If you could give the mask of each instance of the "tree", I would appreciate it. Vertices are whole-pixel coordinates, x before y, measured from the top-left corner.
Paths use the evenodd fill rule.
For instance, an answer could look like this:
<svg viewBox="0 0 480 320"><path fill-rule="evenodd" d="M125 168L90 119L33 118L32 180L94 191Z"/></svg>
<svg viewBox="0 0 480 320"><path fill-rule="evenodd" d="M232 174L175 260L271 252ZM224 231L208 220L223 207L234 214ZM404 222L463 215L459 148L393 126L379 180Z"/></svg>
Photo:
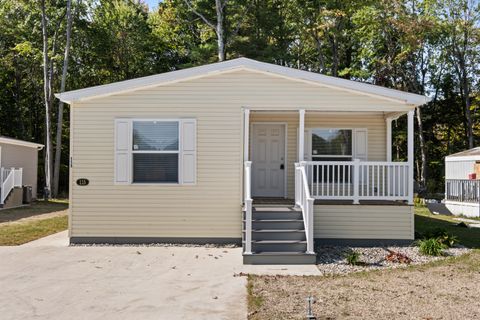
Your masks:
<svg viewBox="0 0 480 320"><path fill-rule="evenodd" d="M215 0L216 23L212 22L196 9L194 7L190 0L184 0L185 2L192 12L202 19L205 24L215 31L217 37L217 41L218 61L225 61L225 42L224 19L225 7L228 0Z"/></svg>
<svg viewBox="0 0 480 320"><path fill-rule="evenodd" d="M454 69L459 81L460 92L464 102L464 109L466 120L466 129L469 149L474 147L473 122L471 111L471 88L474 76L480 62L478 53L480 48L480 35L478 29L478 25L480 10L478 1L472 0L448 0L444 12L445 25L446 27L447 45L446 49L448 50L451 63Z"/></svg>
<svg viewBox="0 0 480 320"><path fill-rule="evenodd" d="M45 181L45 193L44 195L47 200L50 196L51 186L51 157L50 120L51 98L51 83L50 62L48 50L48 38L47 27L46 7L45 0L41 0L41 16L43 47L43 67L44 81L43 85L44 89L45 118L45 155L44 159Z"/></svg>
<svg viewBox="0 0 480 320"><path fill-rule="evenodd" d="M63 101L60 101L58 106L57 121L56 140L55 153L53 187L52 193L53 197L58 197L59 179L60 173L62 141L63 125ZM60 92L65 92L65 87L68 67L68 63L70 48L72 23L71 4L72 0L67 0L66 13L67 28L66 31L66 42L64 51L64 55L62 73L61 79Z"/></svg>

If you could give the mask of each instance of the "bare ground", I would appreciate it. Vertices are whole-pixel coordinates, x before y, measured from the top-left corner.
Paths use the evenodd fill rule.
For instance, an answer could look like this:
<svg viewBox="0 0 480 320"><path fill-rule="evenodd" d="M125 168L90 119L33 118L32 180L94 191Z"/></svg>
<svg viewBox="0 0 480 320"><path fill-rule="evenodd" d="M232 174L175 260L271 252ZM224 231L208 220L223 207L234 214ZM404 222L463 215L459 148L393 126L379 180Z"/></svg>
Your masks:
<svg viewBox="0 0 480 320"><path fill-rule="evenodd" d="M287 276L249 276L249 319L306 319L306 298L311 294L316 300L313 306L314 315L320 319L480 319L480 299L478 299L478 291L480 287L480 250L473 253L420 266L414 266L404 269L374 271L338 276L311 276L307 277Z"/></svg>
<svg viewBox="0 0 480 320"><path fill-rule="evenodd" d="M64 216L68 214L68 203L64 202L44 201L36 201L28 206L24 206L16 208L0 210L0 226L8 225L27 222L29 221L42 220L55 217Z"/></svg>

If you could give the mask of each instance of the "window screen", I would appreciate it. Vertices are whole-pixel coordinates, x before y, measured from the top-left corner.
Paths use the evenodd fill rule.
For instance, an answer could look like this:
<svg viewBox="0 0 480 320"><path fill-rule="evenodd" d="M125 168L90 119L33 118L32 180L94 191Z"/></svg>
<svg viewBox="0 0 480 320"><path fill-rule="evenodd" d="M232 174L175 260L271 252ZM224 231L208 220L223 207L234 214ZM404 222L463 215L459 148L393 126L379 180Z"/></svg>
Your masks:
<svg viewBox="0 0 480 320"><path fill-rule="evenodd" d="M168 153L133 153L133 182L148 183L178 183L178 154Z"/></svg>
<svg viewBox="0 0 480 320"><path fill-rule="evenodd" d="M133 164L133 183L179 183L179 125L178 121L133 121L133 128L132 150Z"/></svg>

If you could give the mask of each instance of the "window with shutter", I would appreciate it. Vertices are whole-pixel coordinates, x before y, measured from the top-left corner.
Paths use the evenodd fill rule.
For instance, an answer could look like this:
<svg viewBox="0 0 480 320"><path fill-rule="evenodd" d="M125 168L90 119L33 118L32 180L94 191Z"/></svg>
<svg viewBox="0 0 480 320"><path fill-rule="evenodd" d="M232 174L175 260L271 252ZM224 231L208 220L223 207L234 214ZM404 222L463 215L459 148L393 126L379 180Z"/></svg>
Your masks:
<svg viewBox="0 0 480 320"><path fill-rule="evenodd" d="M130 183L139 184L145 183L152 184L194 184L196 180L196 121L192 119L181 119L175 120L167 119L116 119L116 132L115 183L120 184Z"/></svg>
<svg viewBox="0 0 480 320"><path fill-rule="evenodd" d="M351 161L356 158L367 161L367 129L351 129L329 128L313 128L308 130L309 133L305 139L306 146L305 150L310 153L305 158L314 161ZM345 168L341 167L336 175L332 174L333 167L325 167L317 176L316 167L314 167L313 178L315 182L317 178L324 179L323 176L328 176L330 182L335 182L332 177L336 177L341 181L344 175L351 175L348 169L344 172Z"/></svg>

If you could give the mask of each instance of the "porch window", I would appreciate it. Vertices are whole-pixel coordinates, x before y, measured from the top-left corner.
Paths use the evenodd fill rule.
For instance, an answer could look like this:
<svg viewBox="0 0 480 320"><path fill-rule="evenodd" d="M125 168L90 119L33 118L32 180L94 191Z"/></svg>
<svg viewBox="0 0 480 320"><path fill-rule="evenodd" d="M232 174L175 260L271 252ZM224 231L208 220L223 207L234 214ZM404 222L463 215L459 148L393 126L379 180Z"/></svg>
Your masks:
<svg viewBox="0 0 480 320"><path fill-rule="evenodd" d="M352 161L353 149L352 143L353 139L353 130L349 129L329 129L317 128L311 130L311 140L312 144L311 153L311 157L313 161ZM333 172L333 166L324 166L317 175L317 167L314 167L313 178L315 183L317 180L317 176L319 181L323 181L333 183L340 181L344 181L344 176L346 181L351 181L352 172L346 167L340 167L338 172Z"/></svg>
<svg viewBox="0 0 480 320"><path fill-rule="evenodd" d="M161 121L133 121L132 158L133 173L132 178L133 183L179 183L179 127L179 121Z"/></svg>
<svg viewBox="0 0 480 320"><path fill-rule="evenodd" d="M352 140L353 134L351 129L324 129L319 128L311 130L312 152L312 161L352 161Z"/></svg>

